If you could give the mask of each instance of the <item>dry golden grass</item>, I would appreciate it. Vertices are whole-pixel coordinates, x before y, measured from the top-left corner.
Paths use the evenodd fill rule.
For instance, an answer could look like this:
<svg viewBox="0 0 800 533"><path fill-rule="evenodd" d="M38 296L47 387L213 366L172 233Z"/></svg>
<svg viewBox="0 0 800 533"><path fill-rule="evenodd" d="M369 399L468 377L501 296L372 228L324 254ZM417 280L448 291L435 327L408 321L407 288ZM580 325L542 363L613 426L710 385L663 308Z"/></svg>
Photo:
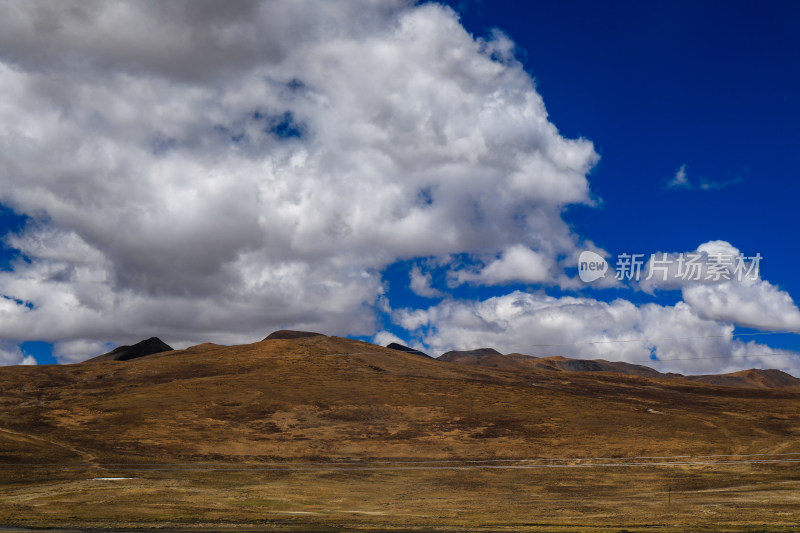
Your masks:
<svg viewBox="0 0 800 533"><path fill-rule="evenodd" d="M313 337L230 347L206 345L125 362L110 361L67 366L2 368L0 374L0 523L33 526L269 528L276 529L411 528L574 531L580 527L595 531L635 530L649 524L676 531L701 527L717 530L789 530L800 521L800 463L732 463L724 461L749 459L741 454L800 454L800 391L743 389L611 374L504 370L458 366L336 337ZM624 459L645 456L697 456L720 454L737 456L707 459L715 464L651 464L677 460ZM800 456L760 456L760 460L791 460ZM132 477L137 479L101 481L95 477ZM635 466L598 466L629 462L648 463ZM594 462L574 458L612 457Z"/></svg>

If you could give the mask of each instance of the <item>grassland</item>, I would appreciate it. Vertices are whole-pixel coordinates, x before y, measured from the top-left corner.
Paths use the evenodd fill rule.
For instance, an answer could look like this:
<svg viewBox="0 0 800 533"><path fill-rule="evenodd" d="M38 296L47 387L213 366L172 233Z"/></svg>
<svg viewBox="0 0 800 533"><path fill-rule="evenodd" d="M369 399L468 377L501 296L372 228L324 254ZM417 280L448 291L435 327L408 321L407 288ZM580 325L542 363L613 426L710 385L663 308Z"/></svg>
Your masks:
<svg viewBox="0 0 800 533"><path fill-rule="evenodd" d="M605 373L525 372L469 367L426 359L346 339L317 337L230 347L208 345L121 362L110 361L66 366L0 368L0 525L27 527L247 529L286 530L382 530L687 531L794 531L800 520L800 398L799 391L743 389Z"/></svg>

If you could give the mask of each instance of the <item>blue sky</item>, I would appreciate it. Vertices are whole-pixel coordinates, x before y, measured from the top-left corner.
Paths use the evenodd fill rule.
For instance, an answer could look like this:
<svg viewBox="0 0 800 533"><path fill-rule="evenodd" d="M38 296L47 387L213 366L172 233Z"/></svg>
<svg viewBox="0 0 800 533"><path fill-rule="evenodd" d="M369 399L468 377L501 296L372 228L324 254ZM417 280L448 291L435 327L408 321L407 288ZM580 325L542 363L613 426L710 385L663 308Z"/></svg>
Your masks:
<svg viewBox="0 0 800 533"><path fill-rule="evenodd" d="M553 3L547 6L528 5L528 12L520 11L518 2L467 5L461 15L466 27L479 34L491 27L500 27L514 39L554 122L565 136L591 138L602 157L590 176L593 191L604 201L600 208L576 207L567 215L577 231L615 252L689 249L707 240L724 239L749 252L762 251L769 277L793 294L800 292L800 281L793 273L800 259L800 248L788 237L798 226L794 205L800 189L794 157L800 120L800 30L794 22L800 15L800 7L794 2L773 2L766 6L747 2L615 2L611 8L594 2ZM721 190L700 191L668 190L664 185L684 164L691 181L729 182L739 180Z"/></svg>
<svg viewBox="0 0 800 533"><path fill-rule="evenodd" d="M449 2L459 13L464 26L475 35L485 35L497 27L509 35L543 97L552 120L564 136L591 138L602 158L589 177L593 192L602 200L599 206L573 206L564 217L576 231L613 254L692 250L701 243L722 238L747 253L764 255L763 275L792 295L800 294L796 265L800 264L800 248L791 236L799 227L795 206L800 190L794 156L799 138L797 128L800 116L800 30L794 22L800 17L800 5L794 2L773 2L766 6L748 2L577 2L527 3L500 0L491 2ZM682 166L692 183L720 184L707 190L669 189L667 183ZM768 344L800 351L798 335L775 335L769 338ZM395 299L409 298L408 305L415 306L422 302L401 289L403 274L394 274L398 288ZM500 293L497 289L475 288L464 297L477 298ZM671 291L655 295L658 301L669 302L681 296ZM618 298L618 291L595 291L594 298ZM649 294L626 294L635 301L653 301Z"/></svg>
<svg viewBox="0 0 800 533"><path fill-rule="evenodd" d="M446 4L354 1L325 6L245 3L227 7L179 1L173 8L125 3L92 11L79 4L17 3L0 28L0 140L0 295L0 351L4 364L73 362L155 334L176 347L205 342L252 342L280 327L308 329L380 342L399 341L437 354L447 349L493 345L501 351L628 360L655 359L659 369L697 373L729 371L756 366L800 372L800 352L795 201L800 192L793 158L798 144L800 61L797 3L691 2L542 3L455 1ZM759 279L749 284L587 284L577 281L577 254L587 248L603 253L612 265L621 253L739 252L763 257ZM152 26L152 40L124 28ZM730 337L772 331L796 333ZM291 117L289 135L278 127Z"/></svg>

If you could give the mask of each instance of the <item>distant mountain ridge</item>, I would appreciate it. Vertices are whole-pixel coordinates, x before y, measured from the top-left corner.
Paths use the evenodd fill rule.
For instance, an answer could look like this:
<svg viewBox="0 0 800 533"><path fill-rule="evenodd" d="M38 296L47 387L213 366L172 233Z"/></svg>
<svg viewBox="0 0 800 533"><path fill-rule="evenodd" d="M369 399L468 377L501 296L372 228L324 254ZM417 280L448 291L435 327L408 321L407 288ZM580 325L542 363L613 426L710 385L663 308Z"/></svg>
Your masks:
<svg viewBox="0 0 800 533"><path fill-rule="evenodd" d="M440 355L436 360L452 364L510 371L539 370L558 372L607 372L656 379L680 379L717 385L746 388L774 389L800 387L800 379L778 369L749 369L726 374L688 375L673 373L663 373L647 366L619 361L574 359L561 356L538 357L520 353L503 354L492 348L487 347L468 350L451 350ZM127 361L174 350L155 336L130 346L120 346L109 352L84 362L105 361ZM262 342L277 340L295 340L326 336L317 332L289 330L277 330L266 337ZM431 359L428 354L398 343L390 343L386 348ZM202 344L187 350L193 350L225 347L209 344Z"/></svg>
<svg viewBox="0 0 800 533"><path fill-rule="evenodd" d="M0 432L0 463L87 463L91 457L108 464L162 462L295 460L300 461L355 460L386 457L398 460L533 457L606 457L621 450L640 455L723 454L797 450L800 431L800 388L787 388L798 380L777 371L745 371L726 377L726 387L683 379L658 379L602 370L608 362L585 362L585 371L551 370L564 364L575 370L577 362L559 358L539 359L521 354L506 356L490 348L446 355L447 362L348 338L316 335L224 346L209 343L122 361L102 360L85 364L0 367L4 422ZM470 364L469 360L506 364L509 368L493 368ZM552 364L550 371L535 367ZM106 358L120 356L122 348Z"/></svg>
<svg viewBox="0 0 800 533"><path fill-rule="evenodd" d="M610 372L656 379L681 379L718 385L752 388L777 388L800 387L800 379L777 369L751 369L725 374L697 375L686 375L674 373L662 373L650 367L619 361L573 359L560 356L554 356L542 358L519 353L512 353L504 355L490 347L472 350L450 351L440 355L437 359L442 361L465 365L511 370L516 369L534 369L561 372Z"/></svg>

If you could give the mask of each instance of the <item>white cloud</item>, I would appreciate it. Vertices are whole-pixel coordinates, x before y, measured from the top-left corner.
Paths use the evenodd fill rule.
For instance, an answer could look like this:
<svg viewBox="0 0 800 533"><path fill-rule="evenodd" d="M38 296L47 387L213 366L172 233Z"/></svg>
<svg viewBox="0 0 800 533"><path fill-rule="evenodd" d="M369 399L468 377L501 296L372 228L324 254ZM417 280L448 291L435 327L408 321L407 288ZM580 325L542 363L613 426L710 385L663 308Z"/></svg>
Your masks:
<svg viewBox="0 0 800 533"><path fill-rule="evenodd" d="M764 330L783 330L800 332L800 312L789 294L780 290L765 280L736 282L732 281L714 285L695 284L684 287L682 291L683 299L696 310L700 316L708 319L735 323L741 326Z"/></svg>
<svg viewBox="0 0 800 533"><path fill-rule="evenodd" d="M476 271L472 269L456 270L451 273L451 277L455 279L457 283L471 283L487 285L501 285L515 282L522 283L541 283L555 279L553 270L554 264L553 259L543 254L535 252L526 246L518 244L507 248L500 257L491 261L485 266Z"/></svg>
<svg viewBox="0 0 800 533"><path fill-rule="evenodd" d="M432 287L432 276L430 272L423 273L419 266L415 265L409 272L410 284L410 289L417 295L428 298L439 298L444 296L443 292Z"/></svg>
<svg viewBox="0 0 800 533"><path fill-rule="evenodd" d="M715 181L711 180L706 177L702 177L696 182L692 182L687 175L686 165L684 164L678 170L674 176L667 181L666 186L668 189L699 190L705 191L722 189L741 182L742 178L738 177L725 181Z"/></svg>
<svg viewBox="0 0 800 533"><path fill-rule="evenodd" d="M393 322L400 325L404 329L408 331L414 331L419 329L430 322L428 314L425 310L421 309L412 310L410 309L401 309L393 312L392 315Z"/></svg>
<svg viewBox="0 0 800 533"><path fill-rule="evenodd" d="M667 184L668 188L676 189L681 188L689 188L690 186L686 173L686 165L682 165L678 170L672 179L669 180Z"/></svg>
<svg viewBox="0 0 800 533"><path fill-rule="evenodd" d="M392 343L399 343L397 344L407 345L407 341L404 340L388 331L382 330L373 336L372 342L381 346L386 346Z"/></svg>
<svg viewBox="0 0 800 533"><path fill-rule="evenodd" d="M601 358L613 361L636 361L659 370L695 374L733 371L753 367L776 368L797 374L800 370L800 354L771 348L752 342L744 342L732 336L734 325L703 318L688 304L680 302L674 306L647 304L638 306L621 299L608 303L588 298L566 297L557 298L538 293L517 292L476 302L447 300L424 311L396 311L395 321L408 329L428 347L428 352L436 355L451 349L466 349L489 346L503 353L519 352L537 356L560 355L577 358ZM660 361L650 361L651 355L655 355Z"/></svg>
<svg viewBox="0 0 800 533"><path fill-rule="evenodd" d="M710 241L699 246L696 251L682 254L654 254L645 266L643 280L639 287L652 294L657 289L680 289L685 302L692 306L700 317L762 330L784 330L800 332L800 313L791 296L760 277L761 254L746 255L726 241Z"/></svg>
<svg viewBox="0 0 800 533"><path fill-rule="evenodd" d="M72 363L81 361L91 357L97 356L112 350L114 346L108 343L92 341L78 340L59 342L54 345L53 355L62 363Z"/></svg>
<svg viewBox="0 0 800 533"><path fill-rule="evenodd" d="M19 346L7 341L0 341L0 365L36 365L37 363L35 357L23 353L19 347Z"/></svg>
<svg viewBox="0 0 800 533"><path fill-rule="evenodd" d="M0 200L32 220L26 229L6 241L26 256L0 275L0 293L22 302L0 301L0 338L129 343L154 334L177 346L203 341L240 342L260 338L272 328L289 326L332 333L371 334L375 328L373 306L384 292L379 270L398 259L465 254L486 257L524 247L543 260L572 252L577 239L560 217L564 204L591 203L586 175L598 158L590 141L564 139L550 120L532 80L512 55L513 42L498 32L489 40L475 39L462 28L454 12L440 5L393 1L297 2L190 2L148 3L25 2L11 4L0 21ZM504 255L496 267L487 267L486 280L518 276L516 259ZM71 349L62 348L65 361L80 357Z"/></svg>
<svg viewBox="0 0 800 533"><path fill-rule="evenodd" d="M409 342L399 337L388 331L382 330L372 337L372 342L378 345L387 346L391 343L396 343L407 346L425 353L425 346L421 343L417 341Z"/></svg>

